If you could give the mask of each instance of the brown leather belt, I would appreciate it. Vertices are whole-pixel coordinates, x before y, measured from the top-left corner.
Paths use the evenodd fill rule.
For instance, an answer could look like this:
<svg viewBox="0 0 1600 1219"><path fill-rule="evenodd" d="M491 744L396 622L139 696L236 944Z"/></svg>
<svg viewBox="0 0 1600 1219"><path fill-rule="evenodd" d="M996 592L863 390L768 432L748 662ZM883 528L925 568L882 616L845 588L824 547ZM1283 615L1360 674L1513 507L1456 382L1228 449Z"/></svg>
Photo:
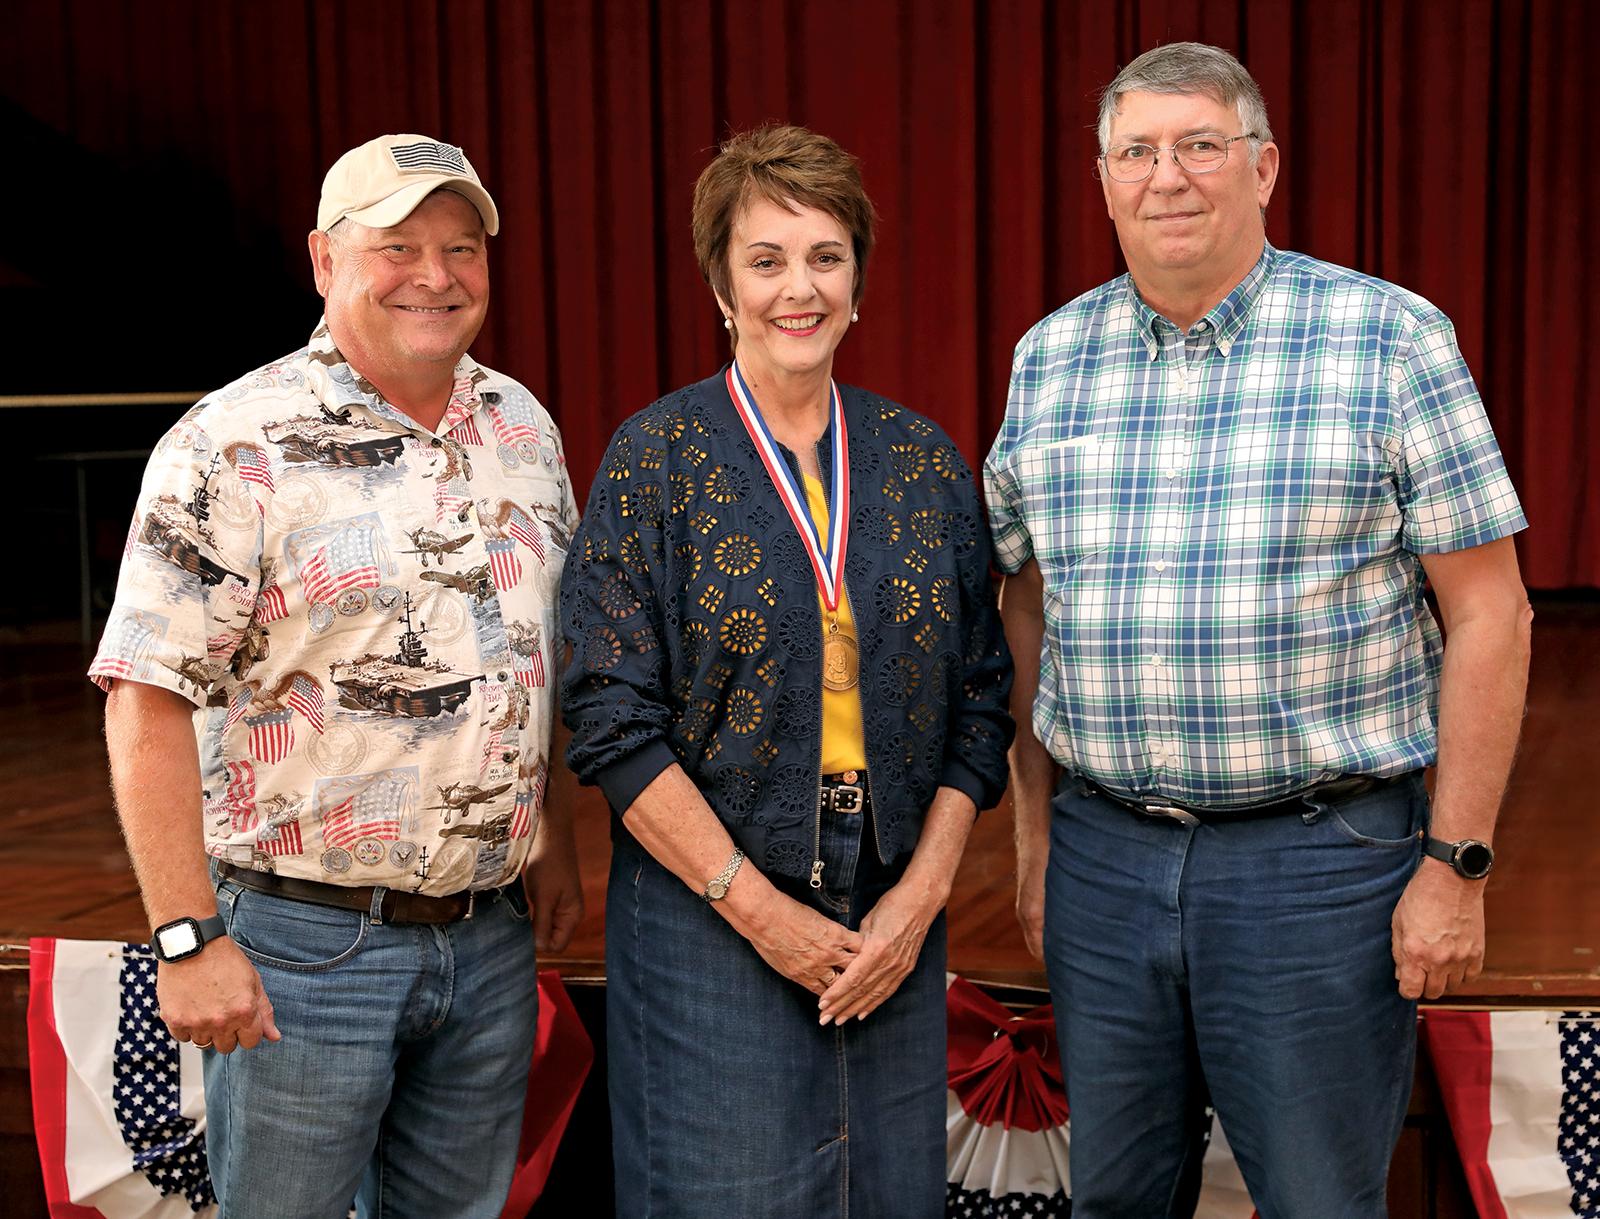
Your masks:
<svg viewBox="0 0 1600 1219"><path fill-rule="evenodd" d="M1085 793L1096 795L1143 815L1177 821L1187 825L1247 820L1307 811L1307 800L1329 802L1354 798L1407 777L1342 776L1303 788L1286 796L1262 803L1227 807L1213 807L1190 805L1155 794L1145 797L1126 795L1112 791L1084 775L1072 776Z"/></svg>
<svg viewBox="0 0 1600 1219"><path fill-rule="evenodd" d="M371 911L377 888L372 886L352 887L328 884L241 868L220 862L219 873L222 878L250 890L290 900L366 913ZM479 890L442 896L431 896L385 888L379 907L383 923L441 925L472 918ZM502 889L480 891L484 899L493 898Z"/></svg>

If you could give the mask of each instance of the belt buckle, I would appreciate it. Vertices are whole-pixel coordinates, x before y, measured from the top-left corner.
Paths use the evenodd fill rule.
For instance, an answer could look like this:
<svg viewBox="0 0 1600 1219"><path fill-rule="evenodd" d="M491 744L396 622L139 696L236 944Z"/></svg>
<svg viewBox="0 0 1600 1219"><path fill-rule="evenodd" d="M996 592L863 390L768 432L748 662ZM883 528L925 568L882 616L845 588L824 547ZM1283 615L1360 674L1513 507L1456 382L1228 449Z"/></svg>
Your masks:
<svg viewBox="0 0 1600 1219"><path fill-rule="evenodd" d="M1199 818L1187 810L1171 804L1154 801L1140 801L1141 808L1147 815L1171 819L1191 828L1201 824Z"/></svg>
<svg viewBox="0 0 1600 1219"><path fill-rule="evenodd" d="M865 795L863 787L859 785L839 785L832 788L830 797L831 811L838 813L856 813L863 807ZM841 802L848 797L848 805Z"/></svg>

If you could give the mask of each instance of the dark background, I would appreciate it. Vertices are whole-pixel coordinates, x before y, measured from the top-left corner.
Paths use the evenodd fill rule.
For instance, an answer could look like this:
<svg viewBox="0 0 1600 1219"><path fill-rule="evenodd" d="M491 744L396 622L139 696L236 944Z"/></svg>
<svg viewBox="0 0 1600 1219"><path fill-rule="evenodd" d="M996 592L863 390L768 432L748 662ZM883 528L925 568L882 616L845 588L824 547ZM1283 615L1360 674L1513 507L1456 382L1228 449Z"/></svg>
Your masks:
<svg viewBox="0 0 1600 1219"><path fill-rule="evenodd" d="M801 121L857 153L883 221L860 322L840 351L838 373L936 417L976 463L1002 419L1011 350L1028 325L1122 268L1092 169L1096 93L1121 65L1156 42L1198 38L1236 51L1262 84L1285 166L1267 224L1273 242L1391 279L1428 297L1453 317L1533 527L1519 542L1527 583L1542 590L1600 587L1600 497L1583 493L1600 460L1592 280L1597 173L1588 122L1599 6L1580 0L1461 0L1447 5L1378 0L1098 0L920 0L613 0L609 2L214 0L11 0L0 40L0 126L8 178L0 194L0 329L7 347L0 395L168 391L196 396L304 343L319 314L304 246L324 170L345 149L382 132L417 131L462 144L499 202L504 228L492 247L495 302L474 354L524 381L554 412L581 496L614 425L666 389L709 374L726 358L719 316L694 264L687 223L692 183L720 137L763 120ZM41 457L66 451L148 447L181 406L5 408L19 535L0 595L0 628L77 612L74 467ZM97 600L110 589L136 485L136 459L87 465Z"/></svg>

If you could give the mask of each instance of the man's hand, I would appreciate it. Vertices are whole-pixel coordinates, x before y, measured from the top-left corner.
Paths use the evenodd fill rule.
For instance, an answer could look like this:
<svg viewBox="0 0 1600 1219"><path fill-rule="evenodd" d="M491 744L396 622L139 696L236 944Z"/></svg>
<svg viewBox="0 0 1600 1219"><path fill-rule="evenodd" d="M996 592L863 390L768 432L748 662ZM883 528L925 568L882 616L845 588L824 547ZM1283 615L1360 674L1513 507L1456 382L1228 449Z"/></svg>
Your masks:
<svg viewBox="0 0 1600 1219"><path fill-rule="evenodd" d="M907 892L903 882L890 889L862 920L860 950L841 975L824 991L819 1004L821 1024L836 1022L842 1024L853 1017L862 1019L891 997L916 965L926 934L940 907L928 905Z"/></svg>
<svg viewBox="0 0 1600 1219"><path fill-rule="evenodd" d="M178 1042L189 1041L200 1047L212 1046L225 1055L237 1048L252 1049L263 1040L278 1041L282 1037L274 1021L272 1004L264 992L256 969L232 940L224 937L211 941L199 955L177 962L163 962L158 965L157 988L160 1016Z"/></svg>
<svg viewBox="0 0 1600 1219"><path fill-rule="evenodd" d="M567 818L552 816L548 810L541 820L524 873L524 883L532 911L536 947L541 952L561 952L568 946L583 917L585 907L573 828Z"/></svg>
<svg viewBox="0 0 1600 1219"><path fill-rule="evenodd" d="M1437 860L1425 858L1397 904L1392 921L1392 948L1399 991L1406 999L1437 999L1448 990L1479 976L1485 951L1484 882L1465 879Z"/></svg>
<svg viewBox="0 0 1600 1219"><path fill-rule="evenodd" d="M1043 939L1048 840L1044 850L1030 856L1022 851L1019 844L1017 871L1016 915L1023 932L1026 947L1033 957L1042 961L1044 957Z"/></svg>

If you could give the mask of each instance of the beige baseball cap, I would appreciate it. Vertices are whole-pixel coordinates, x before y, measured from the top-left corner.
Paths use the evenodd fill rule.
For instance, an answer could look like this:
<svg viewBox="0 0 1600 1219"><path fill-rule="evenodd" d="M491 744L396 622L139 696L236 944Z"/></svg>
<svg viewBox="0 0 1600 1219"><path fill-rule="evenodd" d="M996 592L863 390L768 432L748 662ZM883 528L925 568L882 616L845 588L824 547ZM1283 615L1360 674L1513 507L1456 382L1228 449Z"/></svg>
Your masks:
<svg viewBox="0 0 1600 1219"><path fill-rule="evenodd" d="M316 224L324 232L345 217L372 228L386 228L401 223L432 191L443 188L458 192L477 207L488 235L496 235L499 225L496 206L461 149L419 134L394 134L378 137L341 155L325 176Z"/></svg>

